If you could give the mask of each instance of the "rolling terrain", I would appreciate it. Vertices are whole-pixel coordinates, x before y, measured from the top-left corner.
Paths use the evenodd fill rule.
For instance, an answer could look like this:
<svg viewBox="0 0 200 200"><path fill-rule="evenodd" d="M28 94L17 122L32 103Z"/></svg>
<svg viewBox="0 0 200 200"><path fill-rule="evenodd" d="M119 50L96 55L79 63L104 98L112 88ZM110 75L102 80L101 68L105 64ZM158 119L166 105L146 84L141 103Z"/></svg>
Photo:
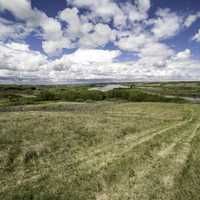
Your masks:
<svg viewBox="0 0 200 200"><path fill-rule="evenodd" d="M198 200L200 187L200 109L198 104L154 103L111 102L104 101L88 103L73 103L61 102L35 105L19 106L12 107L0 113L0 199L8 200L15 199L32 199L37 200L41 199L96 200L126 200L130 199L137 200L175 200Z"/></svg>

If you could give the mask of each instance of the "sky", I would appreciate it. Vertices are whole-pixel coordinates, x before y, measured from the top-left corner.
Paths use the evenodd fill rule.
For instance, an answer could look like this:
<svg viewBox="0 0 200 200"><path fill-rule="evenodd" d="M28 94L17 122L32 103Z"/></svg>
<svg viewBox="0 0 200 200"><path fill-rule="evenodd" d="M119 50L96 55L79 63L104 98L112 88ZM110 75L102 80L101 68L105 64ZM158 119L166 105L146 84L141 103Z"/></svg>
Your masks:
<svg viewBox="0 0 200 200"><path fill-rule="evenodd" d="M63 84L67 83L117 81L196 81L200 80L200 0L85 0L0 0L0 83L33 84Z"/></svg>

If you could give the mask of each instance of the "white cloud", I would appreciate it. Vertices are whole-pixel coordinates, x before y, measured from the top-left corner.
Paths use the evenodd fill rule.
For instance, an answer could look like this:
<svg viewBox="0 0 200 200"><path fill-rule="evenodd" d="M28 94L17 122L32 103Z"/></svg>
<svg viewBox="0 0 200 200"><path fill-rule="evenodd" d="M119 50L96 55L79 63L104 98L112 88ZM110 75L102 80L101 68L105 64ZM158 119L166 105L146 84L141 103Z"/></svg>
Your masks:
<svg viewBox="0 0 200 200"><path fill-rule="evenodd" d="M114 59L118 57L120 55L120 51L99 50L93 49L80 49L71 54L65 55L61 58L54 61L49 64L50 68L52 69L49 74L52 80L57 81L67 81L79 79L99 79L110 78L120 70L116 69L120 67L114 67L114 66L118 65L114 63Z"/></svg>
<svg viewBox="0 0 200 200"><path fill-rule="evenodd" d="M135 3L136 3L135 5L131 3L127 3L122 7L126 15L127 13L128 17L128 18L132 23L137 22L144 20L148 17L148 9L149 11L151 4L150 6L150 1L148 0L136 0Z"/></svg>
<svg viewBox="0 0 200 200"><path fill-rule="evenodd" d="M199 18L200 18L200 12L198 12L198 13L190 15L185 19L184 26L188 28L189 27Z"/></svg>
<svg viewBox="0 0 200 200"><path fill-rule="evenodd" d="M59 18L62 20L68 23L67 33L68 32L70 34L75 35L73 34L78 34L80 33L81 23L80 18L79 20L78 9L76 8L71 8L73 9L67 8L66 9L61 12L60 11Z"/></svg>
<svg viewBox="0 0 200 200"><path fill-rule="evenodd" d="M181 52L176 52L171 47L164 43L164 39L172 37L178 34L182 29L190 27L200 16L199 12L187 17L183 17L167 9L159 9L154 18L150 18L148 14L151 6L150 0L142 0L128 1L119 3L113 0L70 0L66 2L71 5L61 11L53 18L48 16L44 12L32 7L30 0L14 0L10 1L0 0L0 12L7 11L11 12L16 19L12 22L0 18L0 57L1 61L0 66L0 77L10 77L24 79L32 81L39 80L52 81L56 83L68 81L74 79L122 79L131 80L139 78L149 79L150 77L169 78L193 78L200 74L200 61L193 59L191 50L187 49ZM31 33L36 35L41 42L43 50L50 56L59 53L66 48L72 48L77 49L74 53L66 54L55 60L48 60L47 56L39 52L31 50L29 46L24 41L25 37ZM121 62L118 60L122 52L118 50L106 50L98 49L106 46L111 42L120 49L126 51L135 58L131 61L127 62ZM192 39L200 43L200 29ZM82 12L83 7L86 12Z"/></svg>
<svg viewBox="0 0 200 200"><path fill-rule="evenodd" d="M127 3L124 7L123 5L123 9L125 13L127 13L129 21L132 23L139 21L140 21L147 18L147 17L146 13L143 13L139 12L139 11L136 6L130 3Z"/></svg>
<svg viewBox="0 0 200 200"><path fill-rule="evenodd" d="M60 40L63 36L63 35L60 23L56 20L52 18L48 18L44 17L44 19L41 19L40 24L42 28L44 33L43 34L43 38L47 40L51 40L56 41Z"/></svg>
<svg viewBox="0 0 200 200"><path fill-rule="evenodd" d="M120 55L120 51L116 50L111 51L107 50L89 49L78 49L78 50L71 54L65 55L60 59L56 60L57 63L58 61L58 60L64 64L66 61L66 63L70 63L83 64L83 65L93 63L109 63L113 61L113 59L114 59Z"/></svg>
<svg viewBox="0 0 200 200"><path fill-rule="evenodd" d="M182 22L182 18L177 15L177 14L172 12L168 9L159 9L156 14L157 14L157 18L153 20L152 21L153 26L152 30L151 30L154 35L157 39L163 39L171 37L177 34L178 31L180 30Z"/></svg>
<svg viewBox="0 0 200 200"><path fill-rule="evenodd" d="M22 39L28 35L33 30L29 28L24 25L25 24L20 23L16 23L6 20L2 18L0 18L0 40L5 40L9 38L10 39Z"/></svg>
<svg viewBox="0 0 200 200"><path fill-rule="evenodd" d="M192 54L190 49L187 49L183 51L178 53L177 54L175 57L175 59L182 60L186 60L190 58Z"/></svg>
<svg viewBox="0 0 200 200"><path fill-rule="evenodd" d="M140 56L143 57L162 57L167 58L172 55L173 55L174 51L166 45L161 43L147 43L144 48L140 50Z"/></svg>
<svg viewBox="0 0 200 200"><path fill-rule="evenodd" d="M90 48L95 48L100 46L104 46L106 44L110 41L114 41L115 39L115 31L111 30L111 29L107 24L103 24L99 23L94 26L94 29L92 33L88 33L83 35L80 39L80 41L79 43L81 47Z"/></svg>
<svg viewBox="0 0 200 200"><path fill-rule="evenodd" d="M12 35L16 33L14 32L18 31L14 28L16 27L6 25L6 24L0 22L0 38L2 39L7 38L8 35Z"/></svg>
<svg viewBox="0 0 200 200"><path fill-rule="evenodd" d="M79 7L84 7L90 10L92 13L89 14L86 18L88 17L88 19L93 20L96 18L94 17L98 17L102 18L103 22L108 22L112 20L113 19L115 26L123 26L126 21L126 17L118 5L114 2L110 0L100 0L102 1L96 0L72 0L72 5Z"/></svg>
<svg viewBox="0 0 200 200"><path fill-rule="evenodd" d="M141 52L141 56L138 60L129 62L113 62L116 57L119 56L119 52L111 51L98 50L84 49L79 50L71 54L62 57L51 63L52 70L49 75L55 82L79 79L101 79L124 80L129 80L133 81L138 80L175 80L179 79L184 80L197 78L197 75L195 73L200 63L200 61L196 60L192 60L189 56L187 58L182 56L178 59L174 59L174 51L163 44L159 43L157 44L147 45ZM179 57L184 54L188 54L188 49L187 51L178 53ZM162 51L158 54L154 53L157 51ZM181 72L184 70L184 73Z"/></svg>
<svg viewBox="0 0 200 200"><path fill-rule="evenodd" d="M16 17L20 19L26 19L30 17L30 12L32 12L30 1L26 0L14 0L10 1L4 0L0 0L0 9L1 11L6 10L11 11L14 15Z"/></svg>
<svg viewBox="0 0 200 200"><path fill-rule="evenodd" d="M80 7L90 7L99 5L99 2L96 0L72 0L70 1L74 4L73 5Z"/></svg>
<svg viewBox="0 0 200 200"><path fill-rule="evenodd" d="M32 9L31 5L31 1L27 0L19 0L21 1L16 0L8 1L0 0L0 10L2 11L7 10L11 12L17 19L23 20L26 22L27 26L31 28L35 28L40 27L42 30L42 37L44 40L44 45L42 46L47 47L46 43L52 43L56 44L57 42L57 45L53 45L56 47L54 48L53 49L51 44L51 49L47 48L49 49L44 48L45 53L53 53L58 50L60 50L64 49L62 44L59 49L58 49L59 43L60 45L60 40L64 40L63 38L63 34L61 25L56 19L48 17L46 14L36 9Z"/></svg>
<svg viewBox="0 0 200 200"><path fill-rule="evenodd" d="M146 45L144 44L150 43L148 42L152 42L152 40L148 35L142 34L137 35L131 34L126 35L128 36L123 37L122 36L118 42L116 42L116 43L120 49L122 49L128 51L138 51Z"/></svg>
<svg viewBox="0 0 200 200"><path fill-rule="evenodd" d="M38 52L30 50L28 45L19 43L10 43L3 45L5 44L0 43L0 59L1 61L0 66L0 70L5 69L21 71L35 71L39 70L41 66L47 63L47 57Z"/></svg>
<svg viewBox="0 0 200 200"><path fill-rule="evenodd" d="M161 43L155 42L153 43L148 43L140 50L139 55L140 58L138 62L142 65L148 67L152 66L153 67L165 67L167 60L169 60L174 54L174 50L170 48L166 45Z"/></svg>
<svg viewBox="0 0 200 200"><path fill-rule="evenodd" d="M138 9L142 12L147 12L150 8L151 7L150 0L137 0L136 3L138 7Z"/></svg>
<svg viewBox="0 0 200 200"><path fill-rule="evenodd" d="M8 43L6 46L11 49L15 50L24 51L29 51L30 49L29 50L29 45L21 43L11 42L13 43Z"/></svg>
<svg viewBox="0 0 200 200"><path fill-rule="evenodd" d="M115 51L91 49L80 49L75 52L71 54L66 55L61 58L54 61L50 64L52 69L54 70L50 72L50 77L56 81L63 80L68 81L66 80L85 79L103 79L108 78L106 79L113 78L119 76L118 72L121 71L121 76L123 76L123 73L124 65L118 64L120 63L115 63L114 60L120 55L120 51Z"/></svg>
<svg viewBox="0 0 200 200"><path fill-rule="evenodd" d="M45 52L48 54L53 56L54 55L61 53L60 51L64 48L73 48L73 45L72 45L70 40L67 38L62 38L59 40L50 40L44 41L42 42L42 46Z"/></svg>
<svg viewBox="0 0 200 200"><path fill-rule="evenodd" d="M53 61L48 61L46 57L37 52L30 50L27 44L8 43L7 45L0 44L0 58L2 61L0 65L0 77L16 81L22 80L37 83L43 82L52 83L64 83L79 79L101 79L124 80L128 80L132 81L139 80L166 80L179 79L183 80L192 79L198 79L200 60L193 60L189 55L189 49L178 53L174 56L174 51L165 45L160 43L156 43L146 46L140 50L140 56L138 60L127 62L116 62L116 58L121 54L120 51L115 51L91 49L80 49L70 54L65 55L60 58Z"/></svg>
<svg viewBox="0 0 200 200"><path fill-rule="evenodd" d="M93 29L94 31L94 25L91 23L83 23L81 26L81 32L84 34L86 34L92 31Z"/></svg>
<svg viewBox="0 0 200 200"><path fill-rule="evenodd" d="M193 38L193 40L198 41L196 42L200 42L200 28Z"/></svg>
<svg viewBox="0 0 200 200"><path fill-rule="evenodd" d="M170 59L168 62L167 68L172 72L171 75L172 76L176 76L176 80L200 80L199 77L200 70L199 66L200 64L200 60L194 59L193 60L190 54L191 52L189 49L186 49L185 51L177 53L177 54L175 57L175 58ZM178 55L179 58L177 58ZM190 53L188 52L190 51ZM184 55L185 53L185 57Z"/></svg>
<svg viewBox="0 0 200 200"><path fill-rule="evenodd" d="M80 49L71 54L65 55L59 59L52 61L47 61L47 59L37 52L32 51L25 46L25 44L11 44L4 45L0 45L0 57L3 61L0 66L0 76L11 77L25 78L30 81L36 80L40 81L43 79L52 82L59 83L63 81L67 82L73 79L81 79L98 78L102 78L116 76L119 70L118 69L123 67L114 63L114 59L120 55L120 51L99 50L95 49Z"/></svg>

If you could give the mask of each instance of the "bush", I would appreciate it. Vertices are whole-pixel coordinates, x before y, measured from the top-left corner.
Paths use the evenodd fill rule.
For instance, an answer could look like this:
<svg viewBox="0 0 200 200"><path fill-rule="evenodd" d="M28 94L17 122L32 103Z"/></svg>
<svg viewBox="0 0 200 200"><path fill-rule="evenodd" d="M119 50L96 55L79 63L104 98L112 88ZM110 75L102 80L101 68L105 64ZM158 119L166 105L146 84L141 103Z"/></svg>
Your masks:
<svg viewBox="0 0 200 200"><path fill-rule="evenodd" d="M48 90L41 90L41 91L38 97L40 101L41 100L57 100L58 98L55 93Z"/></svg>

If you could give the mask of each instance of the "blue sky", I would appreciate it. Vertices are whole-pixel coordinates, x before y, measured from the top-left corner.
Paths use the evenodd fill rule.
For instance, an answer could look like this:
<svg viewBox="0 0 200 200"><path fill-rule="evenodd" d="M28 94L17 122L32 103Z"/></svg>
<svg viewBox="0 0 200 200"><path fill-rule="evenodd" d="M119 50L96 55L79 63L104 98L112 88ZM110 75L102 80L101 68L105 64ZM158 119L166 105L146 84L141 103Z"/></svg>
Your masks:
<svg viewBox="0 0 200 200"><path fill-rule="evenodd" d="M46 83L53 84L75 82L78 80L91 80L136 81L140 80L144 81L187 80L200 80L200 4L198 0L175 0L171 1L165 0L51 0L0 0L0 83L30 83L37 84Z"/></svg>

